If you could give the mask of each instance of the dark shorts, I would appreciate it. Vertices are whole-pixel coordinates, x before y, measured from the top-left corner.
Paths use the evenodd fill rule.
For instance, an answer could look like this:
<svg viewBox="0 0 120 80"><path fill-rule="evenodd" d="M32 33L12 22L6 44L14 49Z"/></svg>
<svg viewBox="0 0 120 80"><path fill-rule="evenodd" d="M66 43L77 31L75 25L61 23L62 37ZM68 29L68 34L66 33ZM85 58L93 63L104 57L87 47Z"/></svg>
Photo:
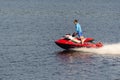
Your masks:
<svg viewBox="0 0 120 80"><path fill-rule="evenodd" d="M77 33L79 37L83 36L82 32L79 32Z"/></svg>

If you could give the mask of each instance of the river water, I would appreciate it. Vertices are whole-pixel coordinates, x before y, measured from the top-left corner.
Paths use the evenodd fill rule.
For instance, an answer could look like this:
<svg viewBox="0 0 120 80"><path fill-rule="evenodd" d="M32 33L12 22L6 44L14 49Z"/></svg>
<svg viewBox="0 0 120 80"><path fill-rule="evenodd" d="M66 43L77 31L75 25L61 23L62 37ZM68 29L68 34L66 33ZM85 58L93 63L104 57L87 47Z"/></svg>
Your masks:
<svg viewBox="0 0 120 80"><path fill-rule="evenodd" d="M0 80L120 80L120 37L120 0L68 0L32 0L0 0ZM57 46L53 41L63 36L63 35L67 33L73 33L75 30L73 22L74 19L78 19L82 27L84 36L87 37L93 37L98 41L102 41L105 45L105 47L101 49L97 50L84 50L79 49L75 51L66 51Z"/></svg>

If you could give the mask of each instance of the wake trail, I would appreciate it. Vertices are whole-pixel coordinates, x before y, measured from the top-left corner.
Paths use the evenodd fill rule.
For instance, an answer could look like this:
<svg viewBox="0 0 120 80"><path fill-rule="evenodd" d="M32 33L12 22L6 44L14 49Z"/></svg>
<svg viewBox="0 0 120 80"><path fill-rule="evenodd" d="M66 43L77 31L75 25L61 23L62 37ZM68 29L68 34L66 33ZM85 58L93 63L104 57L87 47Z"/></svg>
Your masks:
<svg viewBox="0 0 120 80"><path fill-rule="evenodd" d="M76 48L73 50L78 51L79 51L91 53L102 54L120 54L120 43L115 43L113 44L106 44L101 48Z"/></svg>

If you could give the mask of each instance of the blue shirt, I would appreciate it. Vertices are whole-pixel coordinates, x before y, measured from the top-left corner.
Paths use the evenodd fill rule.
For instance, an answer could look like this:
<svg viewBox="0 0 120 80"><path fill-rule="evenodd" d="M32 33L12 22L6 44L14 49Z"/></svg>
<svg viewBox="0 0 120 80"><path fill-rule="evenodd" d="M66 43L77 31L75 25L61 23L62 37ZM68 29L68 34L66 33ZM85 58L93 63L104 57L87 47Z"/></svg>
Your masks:
<svg viewBox="0 0 120 80"><path fill-rule="evenodd" d="M82 33L82 31L81 27L79 23L78 22L75 26L77 34L78 33Z"/></svg>

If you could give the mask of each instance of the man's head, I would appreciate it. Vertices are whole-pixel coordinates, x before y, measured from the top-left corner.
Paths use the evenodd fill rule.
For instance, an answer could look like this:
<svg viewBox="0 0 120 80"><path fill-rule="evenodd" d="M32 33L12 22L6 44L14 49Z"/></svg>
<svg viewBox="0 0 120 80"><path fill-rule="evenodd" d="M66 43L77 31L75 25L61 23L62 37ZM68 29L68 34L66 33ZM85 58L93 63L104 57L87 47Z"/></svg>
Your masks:
<svg viewBox="0 0 120 80"><path fill-rule="evenodd" d="M73 23L76 24L78 23L78 20L76 18Z"/></svg>

